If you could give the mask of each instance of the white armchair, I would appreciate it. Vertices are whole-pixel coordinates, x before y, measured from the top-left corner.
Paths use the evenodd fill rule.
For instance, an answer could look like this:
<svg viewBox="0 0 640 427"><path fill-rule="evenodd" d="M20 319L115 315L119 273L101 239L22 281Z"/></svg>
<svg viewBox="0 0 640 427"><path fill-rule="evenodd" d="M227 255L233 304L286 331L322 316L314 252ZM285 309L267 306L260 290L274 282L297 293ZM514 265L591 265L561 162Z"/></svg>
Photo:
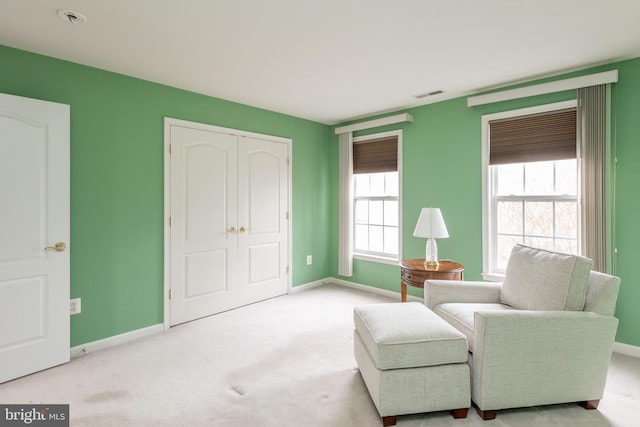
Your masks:
<svg viewBox="0 0 640 427"><path fill-rule="evenodd" d="M519 245L511 252L504 283L476 282L459 282L430 280L425 282L425 304L433 311L467 336L470 351L471 383L471 398L483 419L493 419L499 409L572 402L577 402L588 409L595 409L602 397L618 321L613 317L620 281L617 277L590 271L592 261L587 258L551 252Z"/></svg>

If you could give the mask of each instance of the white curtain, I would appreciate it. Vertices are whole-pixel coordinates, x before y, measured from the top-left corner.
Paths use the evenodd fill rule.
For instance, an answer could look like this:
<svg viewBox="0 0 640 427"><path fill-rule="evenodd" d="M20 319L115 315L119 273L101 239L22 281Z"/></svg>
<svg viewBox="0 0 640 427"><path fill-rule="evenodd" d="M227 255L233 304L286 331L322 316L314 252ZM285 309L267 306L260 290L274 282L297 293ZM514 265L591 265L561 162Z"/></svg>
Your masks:
<svg viewBox="0 0 640 427"><path fill-rule="evenodd" d="M339 184L340 188L339 195L339 237L338 260L338 274L342 276L349 277L353 275L353 185L353 163L352 159L353 155L353 140L351 132L339 134Z"/></svg>
<svg viewBox="0 0 640 427"><path fill-rule="evenodd" d="M593 271L608 272L607 241L607 202L608 182L607 178L609 157L607 151L608 146L607 107L607 85L601 85L578 89L578 106L577 117L578 145L580 164L580 179L582 203L581 218L582 254L593 260Z"/></svg>

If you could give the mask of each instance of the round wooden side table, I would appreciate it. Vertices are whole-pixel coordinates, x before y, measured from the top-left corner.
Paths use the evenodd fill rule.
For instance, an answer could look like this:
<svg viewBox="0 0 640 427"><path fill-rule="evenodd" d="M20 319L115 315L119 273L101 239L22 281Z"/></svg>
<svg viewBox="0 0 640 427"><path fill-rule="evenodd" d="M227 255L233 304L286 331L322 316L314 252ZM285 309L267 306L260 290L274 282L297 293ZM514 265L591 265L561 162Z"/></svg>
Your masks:
<svg viewBox="0 0 640 427"><path fill-rule="evenodd" d="M424 281L429 279L446 280L463 280L463 276L464 266L452 260L439 260L439 265L436 267L426 267L424 263L425 259L411 259L400 262L401 272L401 301L406 303L407 295L407 285L418 288L424 288Z"/></svg>

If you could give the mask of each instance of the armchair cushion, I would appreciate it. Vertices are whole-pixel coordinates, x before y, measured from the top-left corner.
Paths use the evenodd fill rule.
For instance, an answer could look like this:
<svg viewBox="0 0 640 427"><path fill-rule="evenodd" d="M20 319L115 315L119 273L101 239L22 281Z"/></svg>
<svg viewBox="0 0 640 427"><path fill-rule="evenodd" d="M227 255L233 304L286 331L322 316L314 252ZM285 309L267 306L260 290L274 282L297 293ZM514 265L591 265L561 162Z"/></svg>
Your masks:
<svg viewBox="0 0 640 427"><path fill-rule="evenodd" d="M505 277L500 296L502 304L506 304L518 309L529 310L560 310L581 311L584 307L587 282L591 268L592 262L589 258L543 250L517 244L512 251L507 266Z"/></svg>

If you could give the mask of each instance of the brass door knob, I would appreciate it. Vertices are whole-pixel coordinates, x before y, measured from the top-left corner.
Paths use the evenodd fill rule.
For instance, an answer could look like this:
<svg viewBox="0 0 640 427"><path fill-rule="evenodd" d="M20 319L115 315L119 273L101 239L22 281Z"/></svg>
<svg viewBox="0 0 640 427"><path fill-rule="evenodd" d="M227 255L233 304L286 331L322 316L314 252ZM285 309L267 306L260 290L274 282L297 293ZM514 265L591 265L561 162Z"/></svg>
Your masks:
<svg viewBox="0 0 640 427"><path fill-rule="evenodd" d="M64 242L58 242L53 246L49 246L45 247L45 250L54 250L58 252L61 252L65 250L67 246Z"/></svg>
<svg viewBox="0 0 640 427"><path fill-rule="evenodd" d="M240 233L242 233L246 231L247 231L249 230L244 228L246 227L241 227L239 230Z"/></svg>
<svg viewBox="0 0 640 427"><path fill-rule="evenodd" d="M236 231L235 227L232 227L228 229L228 232L231 233L235 233Z"/></svg>

